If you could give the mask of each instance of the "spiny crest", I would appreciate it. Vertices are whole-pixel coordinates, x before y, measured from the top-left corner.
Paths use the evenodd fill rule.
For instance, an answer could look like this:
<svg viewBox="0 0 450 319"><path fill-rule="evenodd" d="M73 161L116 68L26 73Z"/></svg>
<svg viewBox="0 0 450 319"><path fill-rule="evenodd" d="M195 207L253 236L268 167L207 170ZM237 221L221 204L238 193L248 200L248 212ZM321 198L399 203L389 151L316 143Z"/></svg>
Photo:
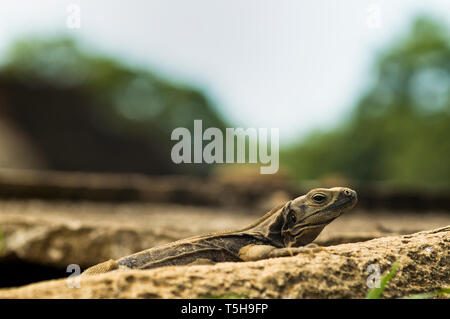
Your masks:
<svg viewBox="0 0 450 319"><path fill-rule="evenodd" d="M250 229L258 225L262 222L264 221L280 210L286 203L281 203L283 204L280 204L275 207L267 213L258 219L253 223L240 230L241 231L245 231Z"/></svg>

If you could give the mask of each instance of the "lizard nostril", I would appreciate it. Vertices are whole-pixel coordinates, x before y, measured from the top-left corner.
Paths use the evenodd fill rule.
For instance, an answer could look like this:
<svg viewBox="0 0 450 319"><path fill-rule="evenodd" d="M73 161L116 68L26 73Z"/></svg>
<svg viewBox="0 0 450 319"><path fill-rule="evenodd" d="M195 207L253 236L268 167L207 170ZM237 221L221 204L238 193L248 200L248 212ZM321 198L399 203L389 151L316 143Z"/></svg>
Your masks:
<svg viewBox="0 0 450 319"><path fill-rule="evenodd" d="M347 196L353 196L353 192L351 192L351 191L346 189L345 191L344 189L344 194Z"/></svg>

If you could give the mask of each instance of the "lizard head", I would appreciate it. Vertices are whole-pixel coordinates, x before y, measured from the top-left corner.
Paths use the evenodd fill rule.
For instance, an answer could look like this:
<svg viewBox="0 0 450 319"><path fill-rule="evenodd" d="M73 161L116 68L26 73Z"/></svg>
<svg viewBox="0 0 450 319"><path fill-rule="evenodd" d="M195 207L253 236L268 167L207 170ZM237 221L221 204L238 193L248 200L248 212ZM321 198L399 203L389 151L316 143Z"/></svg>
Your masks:
<svg viewBox="0 0 450 319"><path fill-rule="evenodd" d="M320 233L325 226L345 212L349 210L355 206L357 201L357 195L355 191L344 187L336 187L328 189L322 188L313 189L305 195L296 198L286 203L281 210L283 221L281 232L285 247L293 247L305 245L313 241Z"/></svg>

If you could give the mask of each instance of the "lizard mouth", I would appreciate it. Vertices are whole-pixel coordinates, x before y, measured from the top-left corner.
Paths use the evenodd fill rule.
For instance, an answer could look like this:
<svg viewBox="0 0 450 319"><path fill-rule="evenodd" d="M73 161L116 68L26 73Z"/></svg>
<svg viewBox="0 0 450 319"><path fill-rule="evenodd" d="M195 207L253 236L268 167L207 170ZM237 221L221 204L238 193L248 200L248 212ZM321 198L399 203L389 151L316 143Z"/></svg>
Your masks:
<svg viewBox="0 0 450 319"><path fill-rule="evenodd" d="M339 215L340 215L346 211L349 210L355 206L357 201L356 200L355 198L344 198L340 199L325 209L328 211L334 210L335 209L339 209Z"/></svg>
<svg viewBox="0 0 450 319"><path fill-rule="evenodd" d="M338 200L334 203L327 207L323 210L320 210L308 216L306 219L313 217L311 216L320 215L324 215L328 213L333 213L338 215L331 218L326 221L322 221L318 223L308 224L310 225L327 224L334 220L336 218L340 216L347 211L351 209L355 206L357 202L356 198L350 198L346 197L348 198L342 198Z"/></svg>
<svg viewBox="0 0 450 319"><path fill-rule="evenodd" d="M327 208L325 211L319 211L307 217L308 220L312 216L314 216L315 221L308 222L304 220L302 223L296 225L296 227L292 231L292 236L297 236L305 230L310 229L323 228L330 223L343 214L347 211L353 208L356 204L356 200L347 198L343 198ZM331 216L327 213L333 213ZM322 216L318 218L317 216Z"/></svg>

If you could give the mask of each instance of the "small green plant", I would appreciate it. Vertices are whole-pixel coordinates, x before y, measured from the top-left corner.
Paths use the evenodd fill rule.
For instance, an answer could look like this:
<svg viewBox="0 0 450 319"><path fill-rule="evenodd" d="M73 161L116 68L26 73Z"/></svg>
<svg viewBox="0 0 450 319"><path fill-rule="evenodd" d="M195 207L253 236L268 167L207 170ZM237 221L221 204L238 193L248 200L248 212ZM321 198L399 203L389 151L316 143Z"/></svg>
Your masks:
<svg viewBox="0 0 450 319"><path fill-rule="evenodd" d="M393 277L394 277L398 270L399 264L397 260L392 266L389 272L382 277L380 281L380 287L375 287L370 289L366 295L366 299L379 299L381 296L387 285ZM434 292L418 294L404 297L401 299L424 299L443 296L450 293L450 288L444 288L434 291Z"/></svg>
<svg viewBox="0 0 450 319"><path fill-rule="evenodd" d="M386 274L380 279L380 286L378 287L374 287L369 290L366 296L366 299L379 299L381 296L386 287L386 286L394 276L397 273L399 264L397 260L392 266L390 271Z"/></svg>
<svg viewBox="0 0 450 319"><path fill-rule="evenodd" d="M426 299L436 297L440 297L445 295L450 294L450 288L448 287L446 288L440 289L433 292L427 293L418 294L410 296L404 297L401 299Z"/></svg>

